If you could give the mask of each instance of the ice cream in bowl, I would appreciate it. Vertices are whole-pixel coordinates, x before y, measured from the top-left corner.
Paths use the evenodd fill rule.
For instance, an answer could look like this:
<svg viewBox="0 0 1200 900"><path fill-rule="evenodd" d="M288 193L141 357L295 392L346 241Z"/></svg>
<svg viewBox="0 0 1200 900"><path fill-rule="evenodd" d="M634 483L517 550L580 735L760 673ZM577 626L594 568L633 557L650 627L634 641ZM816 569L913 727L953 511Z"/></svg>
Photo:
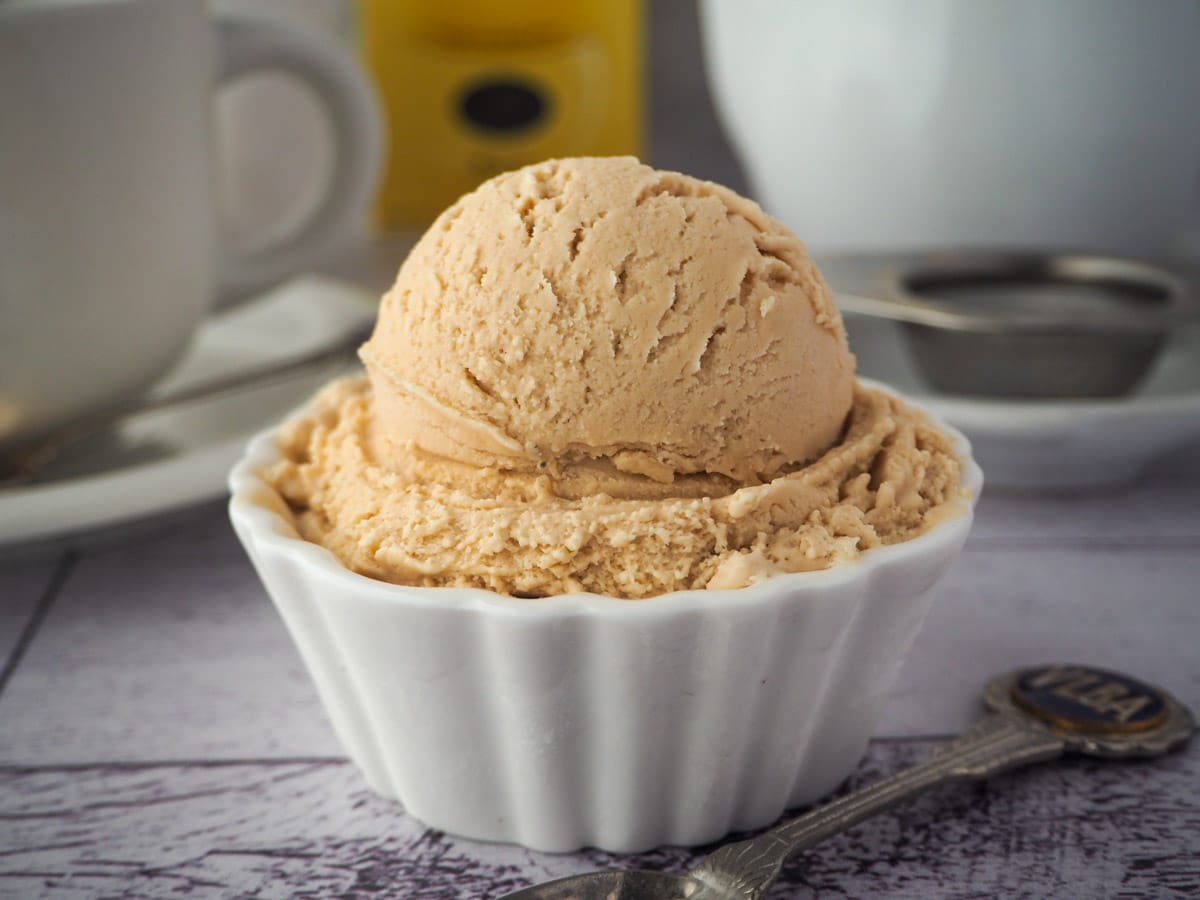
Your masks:
<svg viewBox="0 0 1200 900"><path fill-rule="evenodd" d="M232 521L313 677L335 731L370 785L431 826L464 836L561 852L588 845L624 853L664 844L695 845L772 823L786 808L810 802L834 789L860 760L890 685L929 607L929 589L952 562L966 537L982 479L964 437L886 388L858 381L835 299L799 240L752 202L719 185L647 167L628 157L554 160L495 177L445 211L418 242L382 301L375 330L360 352L365 373L331 383L290 420L254 439L231 475Z"/></svg>

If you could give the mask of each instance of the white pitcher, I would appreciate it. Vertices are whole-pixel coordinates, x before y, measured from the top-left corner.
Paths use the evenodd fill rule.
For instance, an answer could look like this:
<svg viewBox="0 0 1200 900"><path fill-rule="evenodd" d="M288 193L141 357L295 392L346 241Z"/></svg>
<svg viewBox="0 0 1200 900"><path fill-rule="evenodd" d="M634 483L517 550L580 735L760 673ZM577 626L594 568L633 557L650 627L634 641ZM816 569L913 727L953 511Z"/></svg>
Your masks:
<svg viewBox="0 0 1200 900"><path fill-rule="evenodd" d="M760 200L818 252L962 245L1054 246L1153 256L1185 255L1197 241L1200 200L1200 2L1185 0L704 0L702 25L709 74L718 110Z"/></svg>

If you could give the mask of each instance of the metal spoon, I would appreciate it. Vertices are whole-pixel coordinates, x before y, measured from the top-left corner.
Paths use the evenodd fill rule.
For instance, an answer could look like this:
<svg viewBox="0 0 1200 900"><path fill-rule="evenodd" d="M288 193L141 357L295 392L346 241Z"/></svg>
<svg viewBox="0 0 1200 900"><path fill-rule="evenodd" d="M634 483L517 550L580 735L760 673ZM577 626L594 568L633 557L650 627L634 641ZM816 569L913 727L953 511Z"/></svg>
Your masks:
<svg viewBox="0 0 1200 900"><path fill-rule="evenodd" d="M568 877L508 894L503 900L754 900L763 896L789 858L821 841L930 788L949 781L980 779L1026 764L1054 759L1068 752L1104 758L1154 757L1180 747L1189 740L1195 725L1191 713L1166 692L1120 674L1083 666L1053 665L1024 669L990 680L983 698L991 713L958 738L936 748L928 761L818 808L754 838L722 847L685 875L635 870L592 873Z"/></svg>
<svg viewBox="0 0 1200 900"><path fill-rule="evenodd" d="M302 356L227 376L221 376L162 394L139 397L117 406L106 408L43 434L31 441L0 449L0 489L26 482L52 461L64 447L137 416L158 412L266 386L315 372L337 361L350 358L369 335L372 324L355 329L331 344Z"/></svg>

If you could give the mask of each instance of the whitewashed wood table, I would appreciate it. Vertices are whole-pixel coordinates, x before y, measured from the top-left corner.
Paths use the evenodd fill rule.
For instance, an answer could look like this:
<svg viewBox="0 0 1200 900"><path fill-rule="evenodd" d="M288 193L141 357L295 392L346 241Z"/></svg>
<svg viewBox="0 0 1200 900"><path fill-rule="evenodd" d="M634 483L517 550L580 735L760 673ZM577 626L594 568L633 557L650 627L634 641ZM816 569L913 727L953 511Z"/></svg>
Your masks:
<svg viewBox="0 0 1200 900"><path fill-rule="evenodd" d="M424 828L395 805L373 795L340 752L285 630L231 533L222 506L210 505L100 547L0 565L0 897L485 897L549 877L605 866L687 868L701 851L672 848L628 859L596 853L549 855L461 840ZM933 611L902 672L874 741L851 787L916 761L938 740L961 730L977 715L979 689L987 676L1019 665L1061 660L1102 664L1157 682L1200 710L1200 464L1194 451L1178 454L1135 488L1101 495L1044 499L986 494L964 554L938 589ZM1200 745L1149 763L1121 765L1071 759L977 785L947 788L821 845L790 865L772 897L1147 897L1200 895Z"/></svg>

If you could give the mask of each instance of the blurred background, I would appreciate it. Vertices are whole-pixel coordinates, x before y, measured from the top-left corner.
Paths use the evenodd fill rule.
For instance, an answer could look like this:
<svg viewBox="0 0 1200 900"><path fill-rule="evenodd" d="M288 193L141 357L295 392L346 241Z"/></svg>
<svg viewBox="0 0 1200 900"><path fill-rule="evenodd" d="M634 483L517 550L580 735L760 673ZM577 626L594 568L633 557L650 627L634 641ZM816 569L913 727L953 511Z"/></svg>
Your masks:
<svg viewBox="0 0 1200 900"><path fill-rule="evenodd" d="M338 329L293 301L261 327L304 336L293 343L257 340L238 318L265 293L314 273L379 297L414 242L439 211L490 175L555 156L633 154L655 166L720 182L757 200L805 240L840 299L861 373L920 397L973 438L992 485L1088 487L1130 480L1160 453L1200 436L1200 354L1194 284L1200 245L1200 1L1166 0L1139 6L1118 0L873 0L576 0L458 0L112 0L6 0L0 6L0 444L34 438L79 416L221 371L276 363L338 335Z"/></svg>
<svg viewBox="0 0 1200 900"><path fill-rule="evenodd" d="M419 230L455 198L492 174L552 156L634 154L656 167L683 171L748 192L745 176L718 123L704 73L698 6L690 0L613 0L558 4L532 0L518 4L398 2L370 0L222 0L223 5L291 19L320 29L362 56L388 116L389 157L370 223L376 233ZM226 89L218 100L223 159L222 206L227 226L243 240L292 213L330 160L330 139L317 102L300 87L279 74L262 74ZM489 86L500 72L518 80L492 93L497 115L517 118L485 125L445 114L463 102L460 93ZM293 134L287 157L278 153L277 132ZM538 93L553 93L553 101L537 99ZM522 111L522 98L537 108Z"/></svg>
<svg viewBox="0 0 1200 900"><path fill-rule="evenodd" d="M362 0L238 0L247 7L313 22L360 53L383 100L390 150L371 218L372 237L322 264L327 272L385 288L416 233L446 204L489 174L552 155L634 153L653 165L721 182L754 198L803 238L839 295L862 373L922 397L974 437L994 486L1089 486L1128 478L1164 447L1188 440L1200 429L1187 419L1130 434L1127 417L1139 402L1191 405L1200 376L1193 281L1200 242L1200 131L1189 111L1200 107L1200 2L1164 0L1147 10L1114 0L1003 0L849 3L838 0L634 0L556 5L535 0L503 6ZM252 233L315 180L320 118L293 86L264 80L229 90L221 101L229 169L226 208L235 228ZM281 161L266 124L285 130L307 115L314 139L298 142L295 157ZM1076 445L1098 429L1116 449L1113 457ZM1083 463L1066 465L1066 447L1083 452ZM1063 421L1079 424L1070 441L1062 437Z"/></svg>
<svg viewBox="0 0 1200 900"><path fill-rule="evenodd" d="M1149 15L1112 0L980 2L967 11L946 0L870 5L819 0L690 3L683 0L590 0L561 7L545 2L436 4L422 0L222 0L217 4L282 16L321 28L363 57L386 111L389 160L373 220L386 229L416 227L487 175L550 156L633 152L652 164L722 181L755 197L820 251L975 244L1075 247L1095 251L1180 258L1194 253L1199 138L1183 112L1200 100L1200 66L1193 48L1200 12L1191 0L1162 0ZM268 215L318 170L319 114L285 78L263 74L227 91L220 102L230 166L226 203L236 224ZM292 140L290 158L281 158L268 132L309 116L308 141Z"/></svg>

